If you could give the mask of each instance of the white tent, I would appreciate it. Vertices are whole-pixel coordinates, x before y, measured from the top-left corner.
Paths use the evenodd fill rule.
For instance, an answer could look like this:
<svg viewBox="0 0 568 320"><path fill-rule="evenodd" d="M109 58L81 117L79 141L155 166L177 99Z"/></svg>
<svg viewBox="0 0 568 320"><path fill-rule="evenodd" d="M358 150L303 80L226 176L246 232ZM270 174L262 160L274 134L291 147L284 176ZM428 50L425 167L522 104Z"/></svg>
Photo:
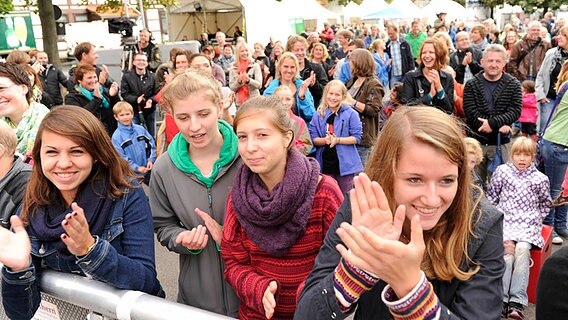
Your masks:
<svg viewBox="0 0 568 320"><path fill-rule="evenodd" d="M286 15L289 19L300 18L307 20L316 20L317 24L316 26L317 30L321 30L323 27L323 23L328 21L328 19L334 19L339 20L339 15L323 7L320 3L315 0L283 0L282 3L283 7L283 11L277 14Z"/></svg>
<svg viewBox="0 0 568 320"><path fill-rule="evenodd" d="M358 18L362 16L360 6L352 2L351 1L348 5L344 6L339 5L335 0L334 2L330 2L327 7L327 9L340 15L343 17L343 23L346 24L348 23L350 18Z"/></svg>
<svg viewBox="0 0 568 320"><path fill-rule="evenodd" d="M364 0L359 6L359 11L360 17L362 17L387 8L388 7L387 3L383 0Z"/></svg>
<svg viewBox="0 0 568 320"><path fill-rule="evenodd" d="M421 18L426 16L422 9L420 8L410 0L394 0L389 6L405 13L405 17L401 17L402 19L415 18Z"/></svg>
<svg viewBox="0 0 568 320"><path fill-rule="evenodd" d="M176 5L170 9L170 13L179 13L200 12L237 11L241 11L242 9L241 1L237 0L178 0Z"/></svg>
<svg viewBox="0 0 568 320"><path fill-rule="evenodd" d="M338 14L327 9L322 6L315 0L282 0L283 9L287 11L286 12L289 18L302 18L307 20L310 19L324 20L331 19L337 19L339 15Z"/></svg>
<svg viewBox="0 0 568 320"><path fill-rule="evenodd" d="M287 15L282 13L284 10L282 3L270 0L265 0L261 1L255 0L241 0L244 7L245 22L246 28L245 27L247 41L251 47L256 42L267 44L271 36L274 41L286 41L287 37L293 33L289 23L289 19Z"/></svg>
<svg viewBox="0 0 568 320"><path fill-rule="evenodd" d="M464 6L454 1L448 0L431 0L431 2L422 9L426 16L432 19L435 19L437 13L443 12L447 14L446 21L449 21L457 19L465 19L467 12Z"/></svg>

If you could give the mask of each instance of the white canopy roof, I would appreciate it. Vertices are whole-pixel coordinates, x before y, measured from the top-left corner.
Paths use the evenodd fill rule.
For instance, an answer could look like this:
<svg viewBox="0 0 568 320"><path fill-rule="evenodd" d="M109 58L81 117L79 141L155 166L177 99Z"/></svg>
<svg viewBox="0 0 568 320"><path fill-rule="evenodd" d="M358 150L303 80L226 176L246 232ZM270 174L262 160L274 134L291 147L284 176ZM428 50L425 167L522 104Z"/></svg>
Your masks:
<svg viewBox="0 0 568 320"><path fill-rule="evenodd" d="M329 19L336 19L340 16L338 14L327 9L322 6L315 0L283 0L282 3L283 7L287 14L291 18L296 18L324 20Z"/></svg>
<svg viewBox="0 0 568 320"><path fill-rule="evenodd" d="M178 0L176 5L169 11L172 13L180 13L193 12L204 11L208 12L225 11L238 11L242 10L242 6L241 1L237 0ZM196 9L201 8L200 11Z"/></svg>
<svg viewBox="0 0 568 320"><path fill-rule="evenodd" d="M454 1L448 0L431 0L431 2L422 9L426 13L427 17L435 19L437 14L443 12L447 14L446 21L453 20L457 18L461 19L465 19L467 12L465 8L460 4Z"/></svg>

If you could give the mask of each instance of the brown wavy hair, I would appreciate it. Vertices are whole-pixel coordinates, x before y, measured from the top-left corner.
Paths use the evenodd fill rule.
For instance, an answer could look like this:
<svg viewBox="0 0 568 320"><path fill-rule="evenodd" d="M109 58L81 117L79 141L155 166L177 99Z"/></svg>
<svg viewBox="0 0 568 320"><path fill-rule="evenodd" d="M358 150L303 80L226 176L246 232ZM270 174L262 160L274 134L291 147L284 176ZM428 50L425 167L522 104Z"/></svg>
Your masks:
<svg viewBox="0 0 568 320"><path fill-rule="evenodd" d="M468 245L474 236L472 227L474 212L480 199L473 200L472 193L471 174L467 164L467 151L464 141L464 137L456 121L450 116L437 109L430 107L400 107L389 119L383 129L367 163L365 170L370 179L376 181L382 186L390 205L391 211L395 212L397 205L394 200L394 192L393 188L398 160L403 150L411 148L417 143L424 143L443 153L450 161L458 166L458 188L455 196L450 206L433 229L424 231L424 239L426 246L421 266L428 278L449 281L455 278L464 281L472 277L479 269L468 256ZM403 231L403 236L410 240L410 222L406 219ZM463 262L467 262L472 268L464 271L459 267Z"/></svg>
<svg viewBox="0 0 568 320"><path fill-rule="evenodd" d="M32 151L32 158L34 162L30 179L24 198L21 218L26 225L29 223L29 217L33 215L38 207L51 204L55 198L59 197L63 204L65 203L58 189L43 173L41 158L41 152L43 133L47 131L69 138L83 148L92 156L94 162L89 178L85 181L99 181L104 179L108 181L104 196L109 195L118 198L125 193L124 187L133 187L131 181L137 178L126 161L122 159L116 151L103 125L95 116L85 109L77 106L61 106L52 109L44 118L39 127Z"/></svg>
<svg viewBox="0 0 568 320"><path fill-rule="evenodd" d="M435 54L435 58L434 69L439 71L442 68L449 63L449 59L448 50L449 50L444 40L433 37L424 40L420 48L418 56L416 60L420 67L420 68L424 68L424 65L422 61L422 53L423 49L426 44L432 44L434 48Z"/></svg>

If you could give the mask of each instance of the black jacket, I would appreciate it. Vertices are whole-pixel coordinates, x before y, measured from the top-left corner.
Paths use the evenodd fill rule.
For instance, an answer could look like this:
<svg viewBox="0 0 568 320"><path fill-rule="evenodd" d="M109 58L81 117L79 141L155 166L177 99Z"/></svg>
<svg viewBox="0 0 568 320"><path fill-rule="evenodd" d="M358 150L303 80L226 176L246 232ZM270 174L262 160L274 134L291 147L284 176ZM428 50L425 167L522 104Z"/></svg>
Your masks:
<svg viewBox="0 0 568 320"><path fill-rule="evenodd" d="M439 71L441 83L444 90L444 97L440 99L435 96L430 100L428 96L430 91L431 85L423 74L421 67L410 72L406 73L404 77L402 90L400 94L401 103L407 105L426 105L433 106L449 114L453 114L454 104L454 82L451 75L443 71Z"/></svg>
<svg viewBox="0 0 568 320"><path fill-rule="evenodd" d="M157 104L154 97L158 92L153 72L149 71L146 71L145 75L141 76L138 75L135 70L131 70L123 75L121 82L121 87L120 87L122 98L133 106L136 115L139 107L146 115L154 112ZM152 107L148 109L144 109L146 101L149 99L153 100ZM145 99L140 106L138 105L137 98L143 93Z"/></svg>
<svg viewBox="0 0 568 320"><path fill-rule="evenodd" d="M300 72L300 77L304 80L310 77L313 70L316 76L316 81L314 85L308 88L314 99L314 106L317 108L318 107L322 97L324 88L327 84L329 80L326 72L322 66L318 64L309 62L307 59L304 59L305 68Z"/></svg>
<svg viewBox="0 0 568 320"><path fill-rule="evenodd" d="M407 41L400 37L399 36L400 46L402 69L402 76L416 68L416 64L412 54L412 50L410 45ZM394 56L391 54L391 44L393 43L389 39L386 44L386 51L391 58ZM391 76L392 68L389 72L389 76Z"/></svg>
<svg viewBox="0 0 568 320"><path fill-rule="evenodd" d="M63 100L60 89L59 84L63 85L70 92L73 88L73 84L64 74L61 70L50 64L45 67L44 72L39 73L40 78L42 82L43 90L42 96L46 96L50 100L53 105L45 105L49 108L63 104Z"/></svg>
<svg viewBox="0 0 568 320"><path fill-rule="evenodd" d="M103 94L109 102L110 107L105 109L102 105L102 99L95 97L91 101L79 92L75 90L69 92L65 99L65 105L72 105L82 107L94 114L103 124L110 138L118 126L113 113L112 108L120 99L118 95L111 97L108 91L105 87Z"/></svg>
<svg viewBox="0 0 568 320"><path fill-rule="evenodd" d="M497 86L493 94L494 106L494 110L489 110L485 94L485 90L483 84L483 71L465 84L463 98L463 107L468 127L468 135L478 140L481 144L488 145L497 145L497 136L499 128L505 125L511 125L519 118L522 107L522 99L521 86L519 81L508 73L504 73ZM491 133L484 133L477 131L482 124L478 118L487 119L492 131ZM500 143L505 144L509 142L510 138L502 135Z"/></svg>
<svg viewBox="0 0 568 320"><path fill-rule="evenodd" d="M503 257L503 215L483 197L476 214L474 221L473 231L476 236L471 238L468 245L468 253L471 259L480 266L479 272L466 282L455 279L450 282L430 280L441 305L440 320L458 319L477 320L499 319L502 308L502 300L503 296L502 279L505 267ZM313 270L306 280L305 285L299 299L294 318L299 320L308 319L314 320L325 319L343 319L347 317L340 310L334 290L334 271L340 260L341 256L335 246L342 242L336 232L342 222L352 222L352 216L349 198L346 198L332 223L324 240L324 244L316 258ZM381 299L381 293L386 283L380 280L371 290L363 293L358 301L355 319L360 320L379 320L392 319L390 312ZM467 267L464 262L461 267Z"/></svg>
<svg viewBox="0 0 568 320"><path fill-rule="evenodd" d="M466 51L457 50L450 55L450 65L456 73L456 81L461 84L463 84L466 66L462 64L462 62L467 52L472 52L472 61L469 65L471 72L474 76L478 73L483 70L481 64L482 52L474 48L470 48Z"/></svg>

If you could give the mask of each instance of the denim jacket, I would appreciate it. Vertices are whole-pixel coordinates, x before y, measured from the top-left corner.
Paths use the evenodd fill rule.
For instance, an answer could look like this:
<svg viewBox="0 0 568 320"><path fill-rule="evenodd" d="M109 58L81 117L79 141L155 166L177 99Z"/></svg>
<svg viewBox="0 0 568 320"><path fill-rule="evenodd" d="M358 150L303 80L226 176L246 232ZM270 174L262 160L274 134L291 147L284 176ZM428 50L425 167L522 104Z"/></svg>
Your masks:
<svg viewBox="0 0 568 320"><path fill-rule="evenodd" d="M303 82L300 78L295 78L294 82L296 86L297 90L295 94L297 113L306 123L310 122L315 112L316 108L314 104L314 98L309 90L306 91L304 99L302 100L299 98L298 93ZM275 79L270 82L269 86L265 89L263 95L265 96L269 96L273 95L275 91L281 84L280 79Z"/></svg>
<svg viewBox="0 0 568 320"><path fill-rule="evenodd" d="M340 138L354 136L358 144L362 136L362 124L358 113L349 105L343 104L340 108L338 113L334 120L335 135ZM359 155L356 148L356 144L339 144L335 146L339 162L340 175L345 176L351 174L355 174L363 171L363 166ZM312 141L316 138L325 138L327 134L326 129L327 120L332 113L331 109L327 109L323 117L318 113L315 114L309 126L309 130ZM323 154L324 146L316 147L316 158L322 168L323 166Z"/></svg>
<svg viewBox="0 0 568 320"><path fill-rule="evenodd" d="M5 267L2 268L2 294L4 309L9 318L13 320L26 319L31 319L38 308L41 300L39 286L42 267L47 267L59 272L79 274L108 284L122 290L136 290L162 297L166 296L157 278L155 263L153 227L152 217L147 197L142 188L131 188L114 203L110 217L102 234L96 235L97 241L95 247L86 255L68 262L58 255L52 244L40 242L34 234L28 233L31 243L32 264L27 268L19 272L12 272Z"/></svg>

